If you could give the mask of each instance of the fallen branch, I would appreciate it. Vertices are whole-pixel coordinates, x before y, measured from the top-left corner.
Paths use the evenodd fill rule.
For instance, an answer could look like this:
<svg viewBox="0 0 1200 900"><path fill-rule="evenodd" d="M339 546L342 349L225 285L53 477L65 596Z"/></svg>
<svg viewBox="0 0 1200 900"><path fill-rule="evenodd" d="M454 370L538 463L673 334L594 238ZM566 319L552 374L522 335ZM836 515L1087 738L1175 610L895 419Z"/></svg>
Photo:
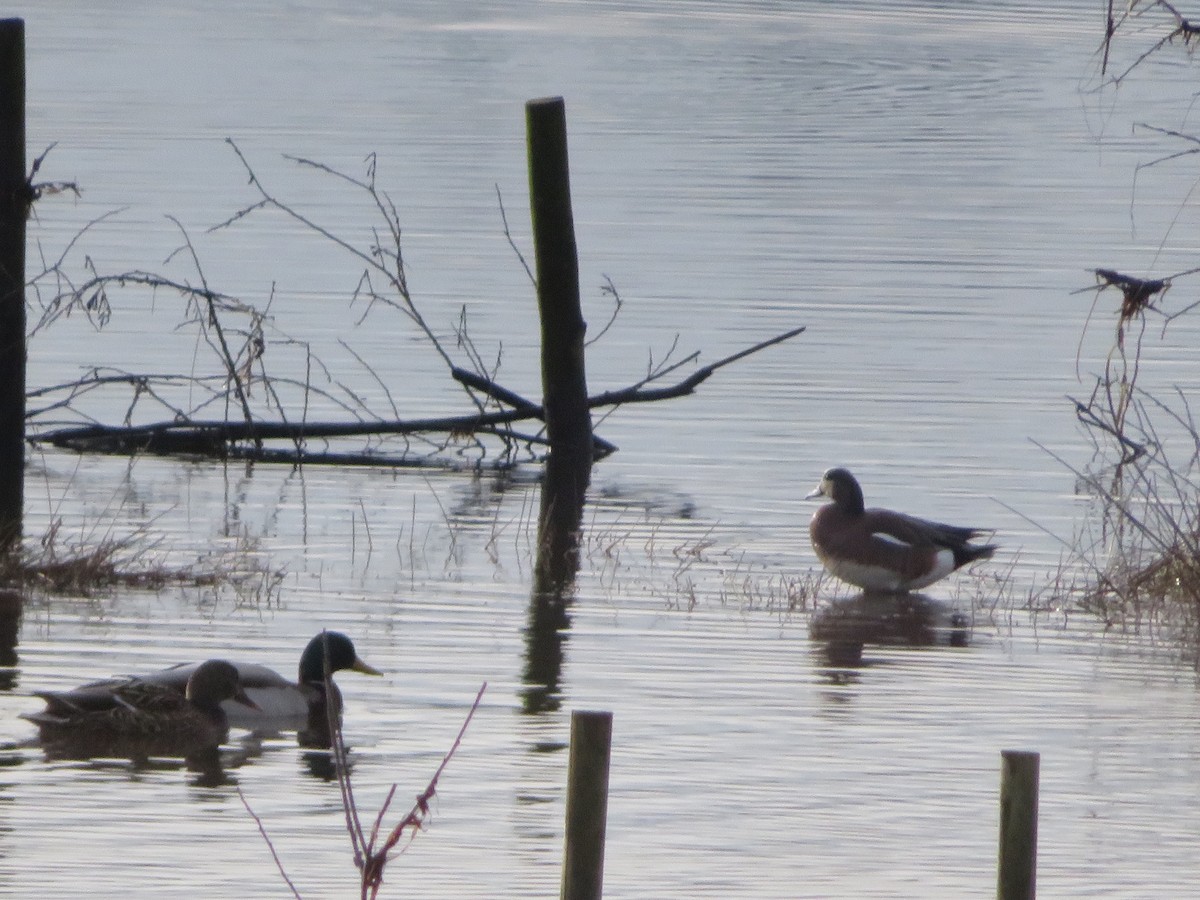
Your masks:
<svg viewBox="0 0 1200 900"><path fill-rule="evenodd" d="M543 436L514 433L508 426L521 421L543 420L545 408L483 377L456 367L453 372L457 381L513 409L446 417L406 420L337 422L211 421L182 419L134 426L83 425L55 429L35 435L30 440L80 452L123 454L176 454L289 463L402 466L427 464L411 455L391 456L375 452L339 453L309 452L304 446L305 441L370 436L437 434L453 437L491 434L525 445L545 443ZM649 389L646 384L674 368L660 371L629 387L589 397L588 407L592 409L663 400L687 396L722 367L803 333L804 325L760 342L700 368L675 385ZM597 458L613 453L615 445L596 437ZM284 440L294 445L287 450L262 447L263 441Z"/></svg>
<svg viewBox="0 0 1200 900"><path fill-rule="evenodd" d="M652 389L647 389L642 386L645 382L626 389L608 392L589 398L589 408L622 405L628 403L648 402L679 397L693 393L696 387L721 368L761 350L787 340L798 335L806 330L806 326L800 326L737 352L699 369L687 378L671 387Z"/></svg>
<svg viewBox="0 0 1200 900"><path fill-rule="evenodd" d="M285 463L391 466L509 466L546 459L545 407L498 383L501 353L490 362L467 333L465 305L456 332L459 363L418 308L408 288L397 207L377 183L373 155L363 177L350 176L316 161L286 156L297 165L336 179L368 198L383 224L374 228L371 245L361 248L269 191L235 143L228 142L256 195L248 204L208 231L225 229L264 209L272 209L347 253L361 268L350 301L399 309L416 327L465 392L468 407L462 414L404 420L384 378L344 340L337 342L374 380L390 407L382 412L369 408L364 393L335 375L308 343L280 331L272 316L209 285L198 249L180 222L168 216L183 239L166 261L183 258L191 273L182 279L137 269L107 276L85 256L86 279L69 278L64 262L75 241L33 281L52 280L58 292L46 300L37 294L41 314L34 333L75 312L102 328L111 317L110 291L131 287L174 293L184 302L187 325L215 355L218 370L210 375L142 374L95 368L78 380L34 391L26 422L31 442L77 451L130 455L142 453ZM664 355L653 351L645 374L633 384L588 398L589 410L684 397L726 365L804 332L800 326L700 368L673 384L666 382L697 361L698 352L677 359L678 334ZM88 407L108 397L113 386L126 388L129 396L121 424L104 424ZM597 337L607 331L623 304L615 286L607 277L602 291L614 300L614 312ZM598 460L616 451L617 446L593 434L593 456ZM269 356L274 366L290 367L286 376L270 375L264 362ZM517 250L501 205L506 237ZM365 447L346 446L347 439L359 439ZM520 431L521 422L538 423Z"/></svg>
<svg viewBox="0 0 1200 900"><path fill-rule="evenodd" d="M543 407L477 374L455 366L452 370L452 376L461 383L505 405L512 407L514 411L528 413L532 418L543 420ZM596 460L601 459L618 450L617 446L593 433L592 437Z"/></svg>

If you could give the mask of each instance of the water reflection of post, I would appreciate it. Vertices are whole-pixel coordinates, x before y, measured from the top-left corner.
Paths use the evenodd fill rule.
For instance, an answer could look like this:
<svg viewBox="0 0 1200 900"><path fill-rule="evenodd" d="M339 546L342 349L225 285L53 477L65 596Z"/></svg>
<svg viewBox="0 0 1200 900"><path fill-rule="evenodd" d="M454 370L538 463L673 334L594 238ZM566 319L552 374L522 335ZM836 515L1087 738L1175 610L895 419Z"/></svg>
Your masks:
<svg viewBox="0 0 1200 900"><path fill-rule="evenodd" d="M18 643L23 603L23 595L18 591L11 589L0 589L0 691L10 691L16 688L18 659L16 649Z"/></svg>
<svg viewBox="0 0 1200 900"><path fill-rule="evenodd" d="M584 364L585 325L580 306L577 254L571 208L564 100L557 97L529 101L526 106L531 213L536 261L537 292L541 327L543 405L549 449L540 496L537 554L527 633L524 710L535 713L557 708L563 648L579 562L579 534L592 461L592 434Z"/></svg>

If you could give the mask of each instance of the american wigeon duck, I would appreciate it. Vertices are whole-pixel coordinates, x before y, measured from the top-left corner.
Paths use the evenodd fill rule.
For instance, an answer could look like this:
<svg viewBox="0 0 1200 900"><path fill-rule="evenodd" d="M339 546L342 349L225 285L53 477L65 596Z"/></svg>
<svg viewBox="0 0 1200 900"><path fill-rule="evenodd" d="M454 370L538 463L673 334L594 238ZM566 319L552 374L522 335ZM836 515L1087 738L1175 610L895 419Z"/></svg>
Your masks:
<svg viewBox="0 0 1200 900"><path fill-rule="evenodd" d="M220 703L231 700L254 709L240 682L236 667L224 660L209 660L195 667L182 692L133 677L92 683L67 691L34 693L46 702L45 710L21 715L38 726L44 744L88 747L97 755L104 751L120 752L124 748L136 747L138 754L183 755L224 742L229 727Z"/></svg>
<svg viewBox="0 0 1200 900"><path fill-rule="evenodd" d="M254 711L224 703L224 709L232 725L252 729L268 728L274 731L281 724L306 720L313 726L326 721L328 705L332 702L335 716L341 716L342 698L336 684L332 684L332 697L326 697L324 681L326 646L328 651L330 673L346 670L377 676L383 674L360 659L350 638L341 632L323 631L310 640L300 658L297 682L292 682L274 670L259 664L234 661L242 686L255 705ZM182 664L142 676L141 680L182 692L198 664Z"/></svg>
<svg viewBox="0 0 1200 900"><path fill-rule="evenodd" d="M866 591L907 592L928 586L970 562L990 558L996 549L995 545L973 545L968 542L989 531L983 529L952 526L884 509L866 509L860 484L845 468L832 468L825 472L818 487L806 499L824 496L833 501L818 509L810 523L811 540L818 557L831 574Z"/></svg>

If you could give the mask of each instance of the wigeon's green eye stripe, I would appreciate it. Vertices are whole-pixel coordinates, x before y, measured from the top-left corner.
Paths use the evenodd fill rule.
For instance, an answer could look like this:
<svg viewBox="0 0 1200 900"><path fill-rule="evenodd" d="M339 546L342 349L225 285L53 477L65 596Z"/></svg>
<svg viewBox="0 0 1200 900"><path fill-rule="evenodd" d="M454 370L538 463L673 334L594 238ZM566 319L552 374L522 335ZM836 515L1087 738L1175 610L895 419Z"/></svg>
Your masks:
<svg viewBox="0 0 1200 900"><path fill-rule="evenodd" d="M970 540L990 532L986 529L948 525L885 509L866 509L860 484L845 468L832 468L825 472L817 488L806 499L824 495L832 501L818 509L810 522L810 536L815 552L827 570L836 577L866 591L905 592L926 587L973 561L990 558L998 546L970 544Z"/></svg>

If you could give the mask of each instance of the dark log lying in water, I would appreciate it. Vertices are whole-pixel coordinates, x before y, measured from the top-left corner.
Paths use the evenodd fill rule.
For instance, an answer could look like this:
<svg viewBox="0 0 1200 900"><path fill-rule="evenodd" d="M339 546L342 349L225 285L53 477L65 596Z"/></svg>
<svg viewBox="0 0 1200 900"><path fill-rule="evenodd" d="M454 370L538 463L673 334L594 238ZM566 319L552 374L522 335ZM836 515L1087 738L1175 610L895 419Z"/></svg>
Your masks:
<svg viewBox="0 0 1200 900"><path fill-rule="evenodd" d="M481 435L494 436L525 447L544 446L545 435L520 433L511 428L516 422L543 421L544 408L479 375L457 368L452 371L456 380L511 408L490 412L407 420L332 422L233 421L180 419L140 425L116 426L97 424L64 427L32 435L30 441L76 451L128 455L143 453L292 463L396 466L447 465L446 459L421 452L388 453L370 449L348 452L313 451L304 446L306 442L359 437L441 435L447 447L457 438ZM800 326L700 368L681 381L668 387L647 387L646 381L589 397L589 409L664 400L688 395L721 367L802 333ZM618 449L600 437L592 438L597 460ZM292 447L263 447L269 441L288 441Z"/></svg>

